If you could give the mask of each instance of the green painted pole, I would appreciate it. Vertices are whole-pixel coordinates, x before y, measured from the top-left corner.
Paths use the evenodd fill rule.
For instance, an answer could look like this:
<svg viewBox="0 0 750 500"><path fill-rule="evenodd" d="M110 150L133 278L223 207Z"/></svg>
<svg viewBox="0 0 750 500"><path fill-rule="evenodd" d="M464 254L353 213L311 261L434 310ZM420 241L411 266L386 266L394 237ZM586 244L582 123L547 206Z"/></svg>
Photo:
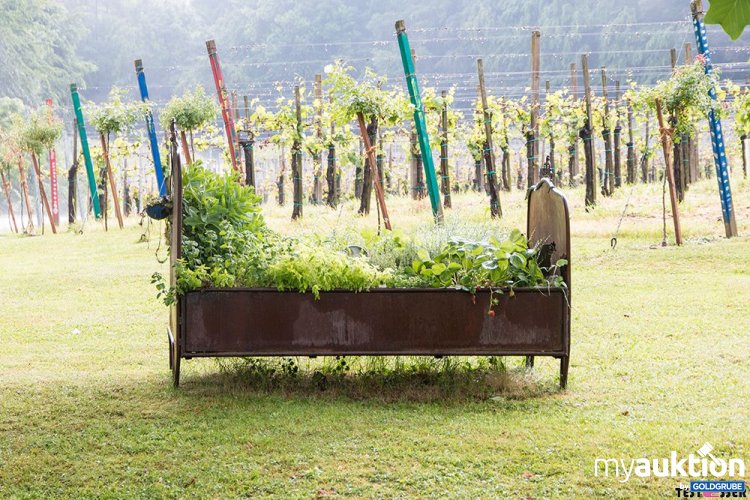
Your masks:
<svg viewBox="0 0 750 500"><path fill-rule="evenodd" d="M434 163L429 141L424 113L410 47L403 20L399 20L395 24L400 51L411 101L414 107L414 115L415 127L418 137L422 158L433 214L438 224L443 222L443 213Z"/></svg>
<svg viewBox="0 0 750 500"><path fill-rule="evenodd" d="M76 84L71 84L70 89L75 113L77 120L78 129L82 150L84 157L87 174L94 212L96 219L101 219L101 208L96 184L96 180L87 139L86 131L82 111L80 100Z"/></svg>

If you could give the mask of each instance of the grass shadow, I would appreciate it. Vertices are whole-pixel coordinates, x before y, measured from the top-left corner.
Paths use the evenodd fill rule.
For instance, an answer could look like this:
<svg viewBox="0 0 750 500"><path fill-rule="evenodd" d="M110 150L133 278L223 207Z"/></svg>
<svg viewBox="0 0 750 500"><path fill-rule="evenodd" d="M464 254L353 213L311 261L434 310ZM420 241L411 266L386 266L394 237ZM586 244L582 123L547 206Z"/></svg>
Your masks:
<svg viewBox="0 0 750 500"><path fill-rule="evenodd" d="M341 398L379 402L456 403L494 399L526 400L554 395L560 392L556 380L540 376L520 366L508 368L503 357L447 357L403 356L399 357L322 357L313 359L305 358L250 358L213 360L219 368L215 372L190 375L185 378L180 390L193 394L224 392L279 396L290 399Z"/></svg>

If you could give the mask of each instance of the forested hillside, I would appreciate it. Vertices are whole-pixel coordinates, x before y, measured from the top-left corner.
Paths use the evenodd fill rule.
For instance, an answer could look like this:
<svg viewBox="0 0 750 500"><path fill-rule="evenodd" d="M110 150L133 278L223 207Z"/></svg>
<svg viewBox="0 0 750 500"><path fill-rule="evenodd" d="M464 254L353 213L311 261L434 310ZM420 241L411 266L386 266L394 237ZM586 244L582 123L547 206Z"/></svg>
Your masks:
<svg viewBox="0 0 750 500"><path fill-rule="evenodd" d="M607 65L613 78L651 81L669 72L669 48L677 47L682 61L682 45L687 42L694 44L688 0L641 0L626 2L611 0L490 1L442 0L425 3L394 1L335 0L326 2L207 0L177 1L120 0L0 1L5 16L0 21L0 94L19 97L31 105L50 95L67 100L70 81L84 82L88 99L104 98L113 84L132 87L135 83L133 59L143 58L155 102L196 83L211 84L204 40L216 38L229 86L251 95L269 96L276 81L289 81L297 77L309 79L328 63L341 56L358 69L370 66L392 78L402 78L393 30L394 20L405 18L418 59L417 69L430 83L443 87L457 85L459 94L473 95L476 56L484 56L489 86L495 93L518 97L528 84L530 27L541 26L542 78L557 87L568 82L570 62L580 62L579 54L590 51L592 67ZM736 78L746 71L748 34L734 43L715 25L709 31L716 62L727 77ZM720 64L734 61L744 63L733 67Z"/></svg>

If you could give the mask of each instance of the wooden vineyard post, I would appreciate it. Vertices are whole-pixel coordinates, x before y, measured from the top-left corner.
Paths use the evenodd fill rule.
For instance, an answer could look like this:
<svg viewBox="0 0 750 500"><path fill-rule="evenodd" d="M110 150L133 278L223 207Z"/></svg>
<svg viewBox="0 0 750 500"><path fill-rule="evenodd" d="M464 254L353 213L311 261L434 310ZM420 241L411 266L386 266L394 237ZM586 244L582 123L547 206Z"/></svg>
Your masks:
<svg viewBox="0 0 750 500"><path fill-rule="evenodd" d="M163 171L153 117L150 107L146 112L145 116L148 138L149 136L149 144L153 160L159 196L163 197L167 196L167 187L165 183L165 177ZM148 103L149 97L142 60L139 59L134 62L142 102Z"/></svg>
<svg viewBox="0 0 750 500"><path fill-rule="evenodd" d="M322 75L316 73L314 81L314 98L317 105L315 112L315 132L318 143L322 142L323 135L322 128ZM321 151L316 150L312 155L313 167L313 173L314 177L312 199L315 205L322 203L322 184L321 180L322 174L322 156Z"/></svg>
<svg viewBox="0 0 750 500"><path fill-rule="evenodd" d="M328 145L327 167L326 174L326 181L328 190L326 204L332 208L336 207L338 203L336 180L336 149L334 140L335 132L335 122L331 121L331 128L330 141ZM330 95L328 99L332 99Z"/></svg>
<svg viewBox="0 0 750 500"><path fill-rule="evenodd" d="M362 190L360 198L360 206L358 210L358 214L363 215L369 214L371 202L373 185L373 180L376 170L376 165L371 162L367 150L367 144L376 144L378 127L377 117L373 117L369 125L366 126L366 131L367 139L363 136L360 138L362 139L364 163L362 179Z"/></svg>
<svg viewBox="0 0 750 500"><path fill-rule="evenodd" d="M427 130L423 107L414 68L414 62L411 56L408 38L406 32L404 20L400 20L395 23L396 32L409 93L411 102L414 107L414 120L416 132L418 137L427 186L434 219L439 223L443 223L443 213L440 201L439 191Z"/></svg>
<svg viewBox="0 0 750 500"><path fill-rule="evenodd" d="M231 112L233 115L233 120L238 123L239 119L238 94L236 90L231 90Z"/></svg>
<svg viewBox="0 0 750 500"><path fill-rule="evenodd" d="M367 158L372 170L371 177L375 190L378 203L383 219L384 225L387 230L392 230L391 224L388 213L383 190L380 180L380 176L374 151L374 146L371 142L364 116L361 112L357 114L357 119ZM366 195L363 191L363 199Z"/></svg>
<svg viewBox="0 0 750 500"><path fill-rule="evenodd" d="M243 96L244 104L244 115L245 113L243 132L240 137L240 145L243 150L245 162L245 185L251 186L256 188L256 182L254 156L254 145L255 139L254 134L250 128L250 121L249 100L249 96Z"/></svg>
<svg viewBox="0 0 750 500"><path fill-rule="evenodd" d="M508 133L508 129L506 121L506 102L503 100L502 109L502 120L503 138L504 136L503 144L501 148L502 153L501 166L501 175L503 190L509 192L511 191L511 183L510 179L511 173L510 143Z"/></svg>
<svg viewBox="0 0 750 500"><path fill-rule="evenodd" d="M485 165L487 173L487 184L489 189L490 201L490 211L493 218L502 216L502 210L499 198L497 192L497 187L495 161L492 137L492 132L491 113L488 106L482 59L477 59L478 74L485 132L484 157Z"/></svg>
<svg viewBox="0 0 750 500"><path fill-rule="evenodd" d="M109 182L110 187L110 191L112 194L112 199L118 224L121 230L124 227L122 214L114 175L109 156L107 140L104 133L100 133L100 140L102 148L102 153Z"/></svg>
<svg viewBox="0 0 750 500"><path fill-rule="evenodd" d="M386 175L384 167L384 160L383 137L382 128L379 128L377 136L378 146L376 149L376 158L377 170L380 183L384 193L384 195L387 194L386 183Z"/></svg>
<svg viewBox="0 0 750 500"><path fill-rule="evenodd" d="M614 191L613 157L611 132L609 128L609 123L610 113L607 89L607 84L606 69L603 65L601 68L602 91L602 95L604 102L604 111L602 135L605 147L605 166L604 175L602 181L602 193L606 196L611 196Z"/></svg>
<svg viewBox="0 0 750 500"><path fill-rule="evenodd" d="M79 96L76 84L70 84L71 95L78 126L78 131L86 169L89 186L91 201L96 219L100 219L102 215L94 170L89 148L83 115Z"/></svg>
<svg viewBox="0 0 750 500"><path fill-rule="evenodd" d="M634 121L632 105L628 101L627 108L628 132L628 142L626 143L627 153L626 166L627 164L627 175L626 180L628 184L634 184L636 181L636 159L634 137Z"/></svg>
<svg viewBox="0 0 750 500"><path fill-rule="evenodd" d="M699 162L700 162L699 156L700 130L695 124L692 128L693 133L688 137L690 145L691 182L697 181L702 176L700 170ZM685 43L685 64L687 65L692 64L693 60L690 43Z"/></svg>
<svg viewBox="0 0 750 500"><path fill-rule="evenodd" d="M444 199L443 204L445 208L451 208L452 204L451 199L451 191L448 160L448 118L447 91L443 90L441 94L443 105L441 113L441 130L442 134L441 147L441 186Z"/></svg>
<svg viewBox="0 0 750 500"><path fill-rule="evenodd" d="M547 166L547 161L545 158L545 167L546 173L551 181L555 184L556 176L557 172L555 166L555 146L554 135L550 128L549 141L550 149L547 158L549 159L549 163ZM547 99L550 93L550 84L549 80L545 80L545 99Z"/></svg>
<svg viewBox="0 0 750 500"><path fill-rule="evenodd" d="M596 206L596 187L597 183L595 162L596 158L594 144L591 93L588 54L582 55L582 65L586 111L586 121L579 135L583 141L586 169L585 173L586 177L586 186L585 205L587 208Z"/></svg>
<svg viewBox="0 0 750 500"><path fill-rule="evenodd" d="M280 164L279 175L276 183L278 191L278 202L279 206L283 206L285 203L285 182L286 160L286 153L284 145L282 145L281 148L279 164Z"/></svg>
<svg viewBox="0 0 750 500"><path fill-rule="evenodd" d="M358 199L358 200L362 199L362 179L365 168L364 166L367 162L367 159L365 157L365 148L362 142L362 138L360 136L359 141L359 158L362 163L357 163L357 166L354 172L354 197Z"/></svg>
<svg viewBox="0 0 750 500"><path fill-rule="evenodd" d="M617 188L621 187L621 147L620 147L622 128L620 118L620 82L618 79L615 83L615 98L614 102L615 110L615 123L613 149L614 157L614 187Z"/></svg>
<svg viewBox="0 0 750 500"><path fill-rule="evenodd" d="M568 146L569 164L569 177L570 175L569 183L571 187L576 186L576 178L578 174L578 143L575 136L572 141ZM576 106L578 99L577 74L576 62L570 64L572 97L573 105Z"/></svg>
<svg viewBox="0 0 750 500"><path fill-rule="evenodd" d="M669 168L674 169L674 182L678 201L682 202L684 198L684 187L682 181L682 144L671 140L673 151L672 157L673 159L673 164ZM677 68L678 57L677 48L670 48L670 61L673 75ZM673 128L676 124L677 118L671 113L668 119L669 126Z"/></svg>
<svg viewBox="0 0 750 500"><path fill-rule="evenodd" d="M423 172L422 157L420 151L420 146L417 135L416 129L414 123L410 123L410 128L410 176L412 184L411 192L413 200L422 200L425 196L425 185ZM416 54L413 48L410 51L413 66L416 64Z"/></svg>
<svg viewBox="0 0 750 500"><path fill-rule="evenodd" d="M303 130L302 123L299 84L294 87L295 98L296 130L294 141L292 148L292 169L293 191L293 208L292 219L295 220L302 217L303 213L302 199L303 197L302 174L302 146L301 142Z"/></svg>
<svg viewBox="0 0 750 500"><path fill-rule="evenodd" d="M650 118L647 114L646 119L644 135L644 152L641 158L641 168L642 182L647 183L654 180L649 174L649 168L648 157L647 153L649 150L650 130Z"/></svg>
<svg viewBox="0 0 750 500"><path fill-rule="evenodd" d="M68 220L69 224L74 224L76 217L77 185L78 157L78 152L77 148L78 144L78 132L77 121L74 117L73 126L73 159L72 164L68 171Z"/></svg>
<svg viewBox="0 0 750 500"><path fill-rule="evenodd" d="M193 161L191 157L190 151L188 143L186 134L184 130L180 130L179 134L181 146L186 165L190 165Z"/></svg>
<svg viewBox="0 0 750 500"><path fill-rule="evenodd" d="M222 114L229 150L229 154L234 172L240 170L237 144L238 144L234 121L230 107L229 97L220 64L217 51L215 40L207 40L206 45L214 81L217 92Z"/></svg>
<svg viewBox="0 0 750 500"><path fill-rule="evenodd" d="M10 186L8 181L2 168L0 168L0 179L2 183L3 190L5 195L8 207L8 213L11 220L13 229L15 233L19 233L13 209L12 201L10 193Z"/></svg>
<svg viewBox="0 0 750 500"><path fill-rule="evenodd" d="M34 234L33 214L29 196L27 176L23 167L23 162L20 155L18 159L19 179L23 196L22 203L25 201L28 218L28 224L23 231L29 234ZM23 218L23 213L20 214Z"/></svg>
<svg viewBox="0 0 750 500"><path fill-rule="evenodd" d="M55 221L53 215L50 204L44 186L42 178L41 171L36 153L32 150L31 155L33 168L37 178L39 189L40 195L42 199L44 206L48 216L53 234L57 233Z"/></svg>
<svg viewBox="0 0 750 500"><path fill-rule="evenodd" d="M539 179L540 145L539 129L540 93L540 31L533 31L531 41L531 92L532 96L531 109L531 130L533 137L531 151L532 153L527 176L527 187L530 188L536 185Z"/></svg>
<svg viewBox="0 0 750 500"><path fill-rule="evenodd" d="M671 166L670 150L671 132L665 125L662 110L662 105L661 100L657 98L655 103L664 158L665 160L665 175L666 173L670 194L670 201L674 225L676 244L681 245L682 241L677 198L675 186L674 175Z"/></svg>
<svg viewBox="0 0 750 500"><path fill-rule="evenodd" d="M732 198L727 159L725 151L724 141L720 119L712 108L708 116L711 137L721 202L722 214L727 238L738 236ZM693 0L691 7L698 52L704 59L704 70L707 75L713 74L713 69L703 17L702 0ZM716 90L712 87L708 93L713 101L717 100Z"/></svg>

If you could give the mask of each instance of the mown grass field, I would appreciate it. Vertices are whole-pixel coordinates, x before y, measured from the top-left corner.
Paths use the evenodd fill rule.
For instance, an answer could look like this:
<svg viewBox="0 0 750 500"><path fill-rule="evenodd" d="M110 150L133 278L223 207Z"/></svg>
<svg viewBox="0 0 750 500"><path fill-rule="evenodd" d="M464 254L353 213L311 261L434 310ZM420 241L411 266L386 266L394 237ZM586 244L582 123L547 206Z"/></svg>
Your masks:
<svg viewBox="0 0 750 500"><path fill-rule="evenodd" d="M683 206L684 247L674 247L669 220L669 247L661 248L661 185L624 188L590 214L583 211L581 188L568 191L572 206L573 334L569 389L557 390L557 361L539 358L534 373L523 372L520 359L505 358L508 373L464 366L478 360L405 360L401 366L378 370L377 361L352 360L349 373L337 375L332 361L298 360L301 373L230 363L194 359L183 363L182 388L172 390L167 360L166 310L156 298L149 275L166 267L156 261L158 226L151 227L149 244L137 242L143 230L133 218L126 229L106 232L90 220L82 236L71 232L34 238L0 235L0 497L313 497L318 496L403 497L424 496L530 498L611 496L649 498L674 496L678 480L665 478L619 480L594 476L594 458L667 458L673 449L683 457L710 441L717 457L750 459L750 317L750 182L734 181L739 238L724 240L715 180L693 185ZM328 231L351 224L376 229L376 216L357 220L352 203L339 211L307 206L302 223L289 223L290 208L268 207L270 225L283 232ZM390 200L392 223L405 233L430 220L428 201ZM522 192L502 196L505 215L498 230L526 226ZM459 195L452 216L473 220L488 217L484 197ZM616 250L609 243L628 197L631 205L622 223ZM323 363L330 383L316 383L310 374Z"/></svg>

